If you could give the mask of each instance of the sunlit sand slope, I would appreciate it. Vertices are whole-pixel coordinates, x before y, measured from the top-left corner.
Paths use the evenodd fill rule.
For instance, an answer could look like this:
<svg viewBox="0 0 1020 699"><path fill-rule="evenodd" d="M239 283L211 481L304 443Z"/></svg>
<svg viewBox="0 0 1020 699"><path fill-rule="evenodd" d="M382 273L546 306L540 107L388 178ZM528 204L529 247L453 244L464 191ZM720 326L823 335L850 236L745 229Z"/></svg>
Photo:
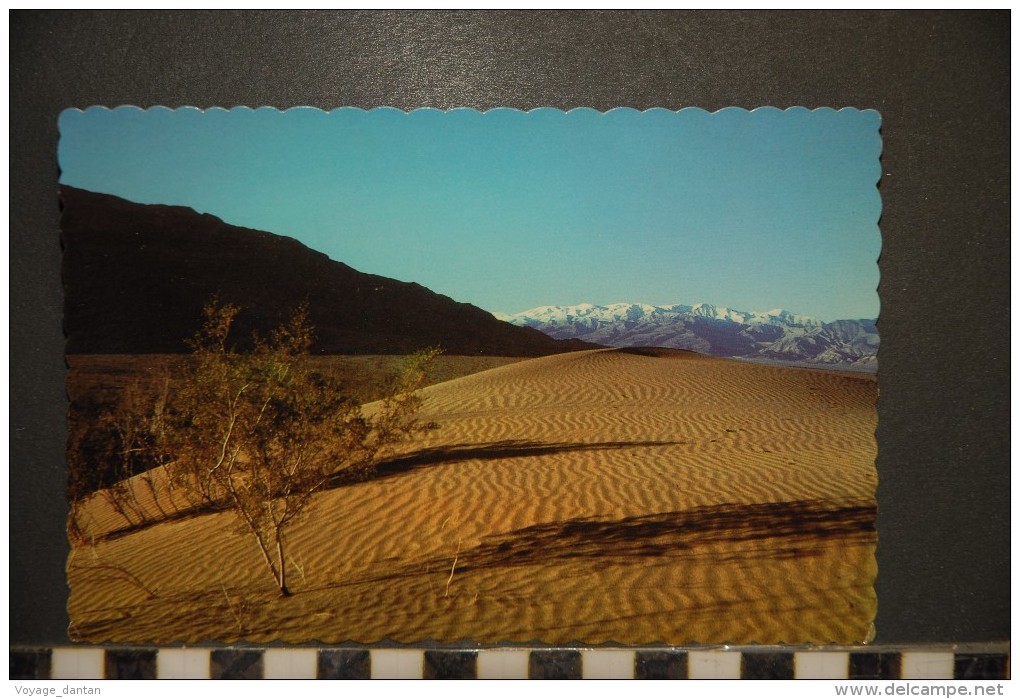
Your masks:
<svg viewBox="0 0 1020 699"><path fill-rule="evenodd" d="M229 513L185 517L105 539L118 520L97 497L88 512L96 542L75 548L69 561L73 634L92 641L159 642L216 640L363 641L498 641L664 643L863 642L874 614L876 382L872 376L754 365L673 351L605 350L531 359L426 388L426 417L439 422L440 429L394 454L365 481L323 492L288 536L292 598L279 599L252 540L236 533Z"/></svg>

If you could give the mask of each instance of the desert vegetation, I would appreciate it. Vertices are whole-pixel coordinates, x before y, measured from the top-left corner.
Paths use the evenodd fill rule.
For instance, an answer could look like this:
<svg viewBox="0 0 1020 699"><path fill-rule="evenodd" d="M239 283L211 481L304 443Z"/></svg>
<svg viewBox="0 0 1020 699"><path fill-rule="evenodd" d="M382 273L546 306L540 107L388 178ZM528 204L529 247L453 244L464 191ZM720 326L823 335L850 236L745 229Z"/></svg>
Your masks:
<svg viewBox="0 0 1020 699"><path fill-rule="evenodd" d="M419 419L420 394L429 367L440 351L430 348L408 357L400 371L389 379L373 415L365 415L359 402L347 395L335 374L317 372L307 359L314 335L306 307L300 307L267 338L252 337L250 351L237 351L232 344L231 330L240 308L212 301L205 307L202 327L191 342L192 356L172 374L167 370L160 383L128 386L114 405L77 406L94 411L96 421L74 420L69 443L71 513L68 531L79 543L96 536L82 517L88 499L101 496L129 530L186 513L229 511L236 517L238 528L250 536L281 595L288 597L286 535L288 527L303 514L313 496L339 477L352 480L378 460L392 444L435 427Z"/></svg>

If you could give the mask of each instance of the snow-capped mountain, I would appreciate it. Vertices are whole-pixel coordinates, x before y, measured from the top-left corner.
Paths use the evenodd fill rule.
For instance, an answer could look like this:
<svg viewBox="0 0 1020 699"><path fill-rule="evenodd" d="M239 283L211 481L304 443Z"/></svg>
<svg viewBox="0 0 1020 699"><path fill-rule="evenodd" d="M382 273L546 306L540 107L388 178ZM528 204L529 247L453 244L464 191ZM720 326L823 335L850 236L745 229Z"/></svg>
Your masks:
<svg viewBox="0 0 1020 699"><path fill-rule="evenodd" d="M566 306L544 306L513 314L493 313L496 318L521 326L536 328L557 339L578 339L614 347L653 346L687 349L717 356L850 366L869 368L876 366L879 341L875 321L870 319L841 320L826 322L780 309L748 312L707 304L660 306L641 303L617 303L604 306L589 304Z"/></svg>

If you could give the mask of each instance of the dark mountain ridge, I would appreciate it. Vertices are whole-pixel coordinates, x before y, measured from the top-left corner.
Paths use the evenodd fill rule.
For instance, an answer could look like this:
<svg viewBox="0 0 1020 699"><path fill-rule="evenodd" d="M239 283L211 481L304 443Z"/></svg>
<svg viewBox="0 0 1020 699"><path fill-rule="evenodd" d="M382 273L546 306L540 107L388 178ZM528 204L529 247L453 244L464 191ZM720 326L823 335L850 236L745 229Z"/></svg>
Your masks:
<svg viewBox="0 0 1020 699"><path fill-rule="evenodd" d="M482 309L433 292L420 285L363 273L287 237L231 225L216 217L179 206L137 204L118 197L64 186L61 190L66 351L71 354L111 354L176 353L188 351L187 341L199 327L202 309L213 298L242 307L235 324L234 340L241 346L255 331L264 337L289 316L293 308L306 301L317 338L312 352L327 354L402 354L437 345L450 354L533 356L597 347L587 342L556 340L539 331L500 321Z"/></svg>

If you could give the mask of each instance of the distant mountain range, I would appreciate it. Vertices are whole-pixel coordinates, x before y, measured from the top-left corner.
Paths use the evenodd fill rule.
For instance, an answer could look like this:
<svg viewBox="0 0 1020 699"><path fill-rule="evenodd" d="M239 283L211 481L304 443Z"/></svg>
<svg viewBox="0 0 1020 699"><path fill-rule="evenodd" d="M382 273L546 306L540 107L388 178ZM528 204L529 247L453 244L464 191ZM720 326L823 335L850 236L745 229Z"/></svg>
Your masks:
<svg viewBox="0 0 1020 699"><path fill-rule="evenodd" d="M706 304L661 306L639 303L618 303L605 306L582 304L570 306L545 306L513 314L495 313L495 317L523 327L535 328L554 338L579 340L616 347L655 346L685 349L723 357L774 360L798 363L850 366L858 368L876 368L879 342L876 323L873 319L841 320L826 322L780 309L763 312L746 312Z"/></svg>
<svg viewBox="0 0 1020 699"><path fill-rule="evenodd" d="M541 307L515 314L490 313L469 304L459 303L419 285L360 272L285 236L228 225L214 216L183 207L138 204L110 195L61 187L66 351L71 354L188 352L187 340L198 330L202 308L213 296L243 308L236 321L235 340L242 345L255 332L265 337L298 305L307 301L318 340L312 350L319 353L401 354L436 345L452 354L537 356L602 346L655 346L685 349L718 356L874 368L879 341L874 319L842 320L827 323L786 311L746 312L704 304L663 306L635 303Z"/></svg>
<svg viewBox="0 0 1020 699"><path fill-rule="evenodd" d="M402 354L437 345L450 354L536 356L593 347L579 340L558 341L536 330L500 321L484 310L435 293L419 285L359 272L288 237L229 225L214 216L183 207L137 204L114 196L61 187L66 351L71 354L126 353L175 353L189 351L186 342L199 328L202 309L214 296L243 308L235 323L235 341L242 346L255 330L263 337L285 320L296 306L307 301L318 340L312 350L319 353Z"/></svg>

